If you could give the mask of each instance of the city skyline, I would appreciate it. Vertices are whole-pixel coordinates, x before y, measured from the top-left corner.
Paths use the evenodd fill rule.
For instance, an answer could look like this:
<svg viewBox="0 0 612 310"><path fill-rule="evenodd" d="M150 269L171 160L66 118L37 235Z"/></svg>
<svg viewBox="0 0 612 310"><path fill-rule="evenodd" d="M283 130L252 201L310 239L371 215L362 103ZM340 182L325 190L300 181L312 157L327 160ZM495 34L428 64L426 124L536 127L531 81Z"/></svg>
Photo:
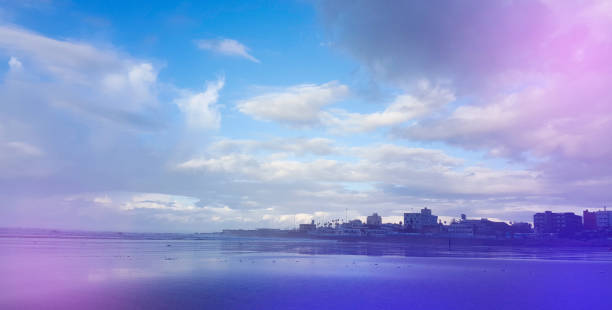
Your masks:
<svg viewBox="0 0 612 310"><path fill-rule="evenodd" d="M278 3L261 1L152 3L147 6L101 1L2 1L0 16L0 227L20 227L155 232L212 232L227 228L290 227L319 218L344 218L348 209L352 217L364 220L374 209L386 223L403 221L404 213L429 208L446 221L458 214L501 221L533 222L533 214L546 211L582 213L583 209L598 210L612 202L612 59L612 8L607 1L450 1L441 5L415 1L289 1Z"/></svg>

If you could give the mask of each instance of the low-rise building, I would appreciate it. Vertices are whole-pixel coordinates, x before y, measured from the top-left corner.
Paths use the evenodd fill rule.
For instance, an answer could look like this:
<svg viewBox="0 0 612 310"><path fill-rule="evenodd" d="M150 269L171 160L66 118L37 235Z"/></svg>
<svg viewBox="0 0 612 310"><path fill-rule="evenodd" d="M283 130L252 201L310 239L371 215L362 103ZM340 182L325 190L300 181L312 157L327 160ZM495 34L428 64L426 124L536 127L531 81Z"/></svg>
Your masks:
<svg viewBox="0 0 612 310"><path fill-rule="evenodd" d="M352 227L359 227L363 226L363 222L359 219L353 219L355 220L351 220L347 223L342 225Z"/></svg>
<svg viewBox="0 0 612 310"><path fill-rule="evenodd" d="M511 230L511 226L504 222L497 222L491 221L485 218L479 219L468 219L462 214L462 220L452 222L448 228L448 232L453 236L467 236L465 237L478 236L502 237L507 235Z"/></svg>
<svg viewBox="0 0 612 310"><path fill-rule="evenodd" d="M510 226L510 231L513 233L533 233L533 229L531 224L526 222L512 222Z"/></svg>
<svg viewBox="0 0 612 310"><path fill-rule="evenodd" d="M309 231L316 230L316 223L315 225L314 220L312 220L310 224L299 224L299 231Z"/></svg>
<svg viewBox="0 0 612 310"><path fill-rule="evenodd" d="M475 226L473 222L469 222L465 220L461 220L463 221L453 221L448 227L448 232L452 235L458 237L463 236L467 237L471 237L474 236L475 228Z"/></svg>

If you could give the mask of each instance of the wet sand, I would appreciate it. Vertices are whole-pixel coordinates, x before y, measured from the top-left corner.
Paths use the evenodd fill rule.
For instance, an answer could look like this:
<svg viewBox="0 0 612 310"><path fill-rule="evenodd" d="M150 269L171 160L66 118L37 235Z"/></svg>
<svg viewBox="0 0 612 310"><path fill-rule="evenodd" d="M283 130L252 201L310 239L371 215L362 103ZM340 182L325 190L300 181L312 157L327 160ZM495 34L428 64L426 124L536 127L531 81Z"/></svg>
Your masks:
<svg viewBox="0 0 612 310"><path fill-rule="evenodd" d="M408 245L360 243L343 243L334 241L270 239L213 238L204 240L130 240L31 238L0 238L0 309L34 309L47 308L80 309L87 308L108 309L161 308L212 309L384 309L396 308L421 309L612 309L612 300L609 295L612 278L612 253L608 248L587 249L558 248L554 249L490 248L471 248L457 249L412 247Z"/></svg>

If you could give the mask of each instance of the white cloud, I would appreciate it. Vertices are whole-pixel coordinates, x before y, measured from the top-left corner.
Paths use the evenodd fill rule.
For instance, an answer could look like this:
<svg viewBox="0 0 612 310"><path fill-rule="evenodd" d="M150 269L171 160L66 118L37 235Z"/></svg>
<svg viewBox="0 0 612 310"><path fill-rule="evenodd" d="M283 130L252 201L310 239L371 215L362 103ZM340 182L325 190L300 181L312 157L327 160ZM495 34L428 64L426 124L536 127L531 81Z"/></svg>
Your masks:
<svg viewBox="0 0 612 310"><path fill-rule="evenodd" d="M296 155L306 155L310 154L319 155L329 155L339 151L335 145L333 140L325 138L279 138L265 141L253 140L223 139L215 142L210 145L209 150L214 153L222 153L245 152L253 153L260 152L284 152Z"/></svg>
<svg viewBox="0 0 612 310"><path fill-rule="evenodd" d="M248 137L273 136L270 140L223 139L198 147L206 153L197 156L183 150L182 142L201 144L203 140L187 139L167 130L161 135L119 130L104 120L140 123L142 113L155 108L161 83L157 81L157 68L152 61L136 59L110 48L99 48L83 42L50 39L19 28L0 27L0 52L23 62L23 74L7 74L0 87L0 181L0 195L7 201L1 217L4 223L31 226L37 224L60 227L70 225L88 229L218 231L223 228L286 227L296 218L306 221L314 217L338 217L348 207L353 218L376 212L394 219L410 208L433 207L436 214L459 215L458 208L498 217L505 212L502 206L521 205L521 199L529 200L530 206L566 208L571 201L549 202L567 188L555 188L539 172L539 168L494 168L468 163L440 150L384 144L345 148L326 138L276 138L269 132L247 133ZM386 126L408 125L414 135L422 125L422 139L485 144L498 141L501 135L519 146L536 144L543 154L559 148L568 154L578 153L607 155L610 144L592 147L582 141L606 141L610 121L604 107L598 110L596 122L589 118L559 118L542 124L541 119L539 93L499 102L460 107L427 126L425 119L446 107L455 95L445 88L429 87L402 94L374 113L357 113L328 107L348 96L348 87L337 82L318 85L304 84L268 92L238 103L238 110L255 118L298 126L322 125L335 132L365 132ZM218 102L224 80L209 82L204 91L179 90L179 98L167 102L178 106L190 127L218 129L221 118ZM89 190L107 191L118 188L152 193L99 194L77 201L56 201L53 195L58 189L63 192ZM576 182L577 186L609 186L609 179L593 179ZM510 124L518 118L513 113L535 116L522 119L520 140ZM586 97L583 101L606 107L606 98ZM530 217L529 210L510 209L507 213ZM589 130L582 132L574 130L574 122ZM595 132L601 139L584 139ZM592 78L593 86L606 79ZM535 195L549 195L545 198L530 198ZM91 146L108 144L106 149ZM30 191L35 184L41 191ZM573 116L582 110L572 109Z"/></svg>
<svg viewBox="0 0 612 310"><path fill-rule="evenodd" d="M22 63L15 57L11 56L8 62L9 67L11 70L12 71L18 71L22 69Z"/></svg>
<svg viewBox="0 0 612 310"><path fill-rule="evenodd" d="M150 62L134 59L107 48L98 48L86 43L52 39L21 28L3 25L0 29L0 50L14 55L9 62L12 70L21 66L21 61L27 61L28 65L27 75L10 76L4 83L2 101L19 101L21 105L26 100L39 102L52 106L67 109L73 112L102 119L123 122L137 118L136 114L157 106L157 70Z"/></svg>
<svg viewBox="0 0 612 310"><path fill-rule="evenodd" d="M93 202L97 204L105 205L109 205L113 203L113 201L107 193L106 195L102 196L97 196L93 198Z"/></svg>
<svg viewBox="0 0 612 310"><path fill-rule="evenodd" d="M398 96L382 112L366 113L355 113L340 109L324 109L324 107L344 99L349 93L348 87L335 81L321 85L305 84L293 86L280 91L267 93L239 102L237 106L238 110L260 120L273 121L299 127L317 125L323 125L330 131L334 133L354 133L371 131L378 128L397 125L426 116L455 100L455 96L450 90L440 87L432 87L426 82L419 82L413 94L403 94Z"/></svg>
<svg viewBox="0 0 612 310"><path fill-rule="evenodd" d="M187 91L183 91L183 95L174 101L185 115L188 125L194 128L209 129L216 129L220 127L221 117L216 104L219 96L219 92L223 87L225 82L224 78L220 78L216 81L207 83L206 90L199 93L194 93Z"/></svg>
<svg viewBox="0 0 612 310"><path fill-rule="evenodd" d="M198 48L205 50L210 50L214 52L226 55L235 56L241 57L257 63L261 62L256 58L249 54L249 50L246 46L239 42L234 39L225 39L198 40L196 42Z"/></svg>
<svg viewBox="0 0 612 310"><path fill-rule="evenodd" d="M210 157L196 158L180 163L176 166L179 171L205 171L228 175L242 179L261 181L288 181L290 182L307 180L312 181L350 181L364 179L365 175L359 175L355 172L350 170L346 164L335 160L321 159L305 162L294 160L275 159L273 155L263 158L257 158L253 156L245 154L229 154L217 157Z"/></svg>
<svg viewBox="0 0 612 310"><path fill-rule="evenodd" d="M323 115L322 122L334 132L345 133L365 132L374 130L380 127L383 127L396 125L425 116L438 109L455 100L453 93L446 89L438 87L434 88L430 88L428 84L421 84L417 95L403 94L396 97L394 101L390 104L381 112L376 112L368 114L357 113L353 113L342 110L336 110L326 111Z"/></svg>
<svg viewBox="0 0 612 310"><path fill-rule="evenodd" d="M489 96L485 104L464 105L457 107L448 115L416 123L396 131L396 135L413 140L430 141L440 141L472 149L484 149L492 156L520 159L527 155L540 159L560 159L583 160L593 163L595 159L607 160L612 152L612 145L601 141L607 141L612 124L609 105L605 104L610 96L596 94L603 92L606 87L600 75L587 77L586 73L580 77L589 81L587 86L572 78L561 77L547 81L546 86L539 85L525 88L518 92L506 93ZM593 102L588 108L584 108L583 101ZM583 91L577 91L582 87L587 89Z"/></svg>
<svg viewBox="0 0 612 310"><path fill-rule="evenodd" d="M415 124L405 131L406 136L418 139L431 140L437 139L441 140L457 138L469 142L469 140L480 141L474 139L479 136L503 129L512 128L516 124L518 113L521 113L517 106L527 97L519 97L515 93L504 98L499 102L483 106L466 105L458 107L447 117L441 119Z"/></svg>
<svg viewBox="0 0 612 310"><path fill-rule="evenodd" d="M196 198L184 196L162 194L156 193L137 193L132 196L131 199L120 204L121 209L125 210L144 209L166 209L178 211L193 210L197 208L194 204L200 201Z"/></svg>
<svg viewBox="0 0 612 310"><path fill-rule="evenodd" d="M288 124L294 126L304 126L313 125L319 122L321 115L321 108L345 98L349 92L348 87L337 82L333 81L328 83L318 85L314 84L304 84L292 86L276 92L271 92L256 96L238 103L237 107L239 111L260 120L273 121Z"/></svg>
<svg viewBox="0 0 612 310"><path fill-rule="evenodd" d="M280 159L274 154L259 157L241 153L233 153L215 157L214 156L197 158L185 161L176 166L178 171L193 172L201 171L229 176L230 178L257 182L297 182L326 183L348 182L368 184L384 184L428 195L501 195L517 193L526 193L545 192L544 185L540 180L537 172L525 170L501 170L478 166L464 165L462 160L450 156L439 150L405 147L393 145L371 145L373 146L352 148L346 152L354 157L352 161L343 161L320 158L308 161Z"/></svg>
<svg viewBox="0 0 612 310"><path fill-rule="evenodd" d="M0 109L0 182L14 178L27 177L36 177L47 176L58 169L57 165L53 165L48 152L47 145L40 139L34 135L22 132L26 124L13 119L9 118L2 114Z"/></svg>
<svg viewBox="0 0 612 310"><path fill-rule="evenodd" d="M39 156L41 156L45 153L37 147L31 144L25 142L19 141L14 141L6 143L6 146L22 155L38 157Z"/></svg>
<svg viewBox="0 0 612 310"><path fill-rule="evenodd" d="M423 167L430 168L434 166L444 166L453 167L463 165L463 160L458 158L452 157L440 150L399 146L391 144L384 144L374 147L356 147L352 149L352 154L364 154L360 156L374 162L390 163L397 162L410 162L412 167Z"/></svg>

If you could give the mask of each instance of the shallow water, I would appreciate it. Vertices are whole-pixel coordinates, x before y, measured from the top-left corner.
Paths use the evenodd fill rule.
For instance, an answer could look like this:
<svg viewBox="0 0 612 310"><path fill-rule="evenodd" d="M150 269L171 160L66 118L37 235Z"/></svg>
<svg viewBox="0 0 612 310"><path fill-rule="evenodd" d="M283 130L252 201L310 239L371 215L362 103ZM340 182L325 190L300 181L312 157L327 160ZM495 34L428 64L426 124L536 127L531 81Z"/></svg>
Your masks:
<svg viewBox="0 0 612 310"><path fill-rule="evenodd" d="M612 301L609 295L612 278L612 251L606 248L515 248L493 247L452 248L415 246L400 243L344 242L319 240L244 238L202 238L198 240L172 240L57 238L7 236L0 238L0 309L52 308L74 309L93 308L118 309L131 308L264 309L387 309L391 308L434 309L612 309Z"/></svg>

